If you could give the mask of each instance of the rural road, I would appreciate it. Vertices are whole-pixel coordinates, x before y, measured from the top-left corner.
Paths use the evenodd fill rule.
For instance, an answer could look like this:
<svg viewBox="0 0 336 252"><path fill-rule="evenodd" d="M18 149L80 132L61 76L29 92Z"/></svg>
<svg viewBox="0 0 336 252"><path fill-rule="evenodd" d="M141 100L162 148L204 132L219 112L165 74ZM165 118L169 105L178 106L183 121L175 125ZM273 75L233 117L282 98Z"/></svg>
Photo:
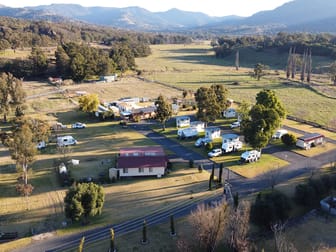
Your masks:
<svg viewBox="0 0 336 252"><path fill-rule="evenodd" d="M14 250L16 252L38 252L43 251L54 252L58 252L78 246L80 239L85 235L85 244L108 238L110 227L114 228L116 236L142 229L143 220L146 219L148 225L152 225L168 221L170 215L172 214L176 217L184 216L190 213L200 202L191 202L170 210L148 215L122 223L108 226L91 230L77 234L60 237L53 237L40 241L36 241L25 248ZM288 166L282 168L280 172L271 176L276 179L275 183L280 183L304 174L309 173L326 164L336 161L336 149L313 157L305 157L296 153L277 149L273 147L268 147L264 152L272 153L274 155L289 162ZM189 149L170 139L165 138L164 136L151 130L147 124L134 124L129 126L131 127L160 145L161 145L177 154L173 159L187 162L192 158L196 164L202 164L206 170L212 168L212 162L201 155ZM270 175L265 175L250 179L246 179L238 175L231 172L229 176L229 182L232 186L232 193L238 192L241 196L257 192L265 188L271 187ZM222 199L220 192L219 195L213 198L207 199L205 203ZM222 173L224 177L227 178L228 169ZM335 140L328 139L330 142Z"/></svg>

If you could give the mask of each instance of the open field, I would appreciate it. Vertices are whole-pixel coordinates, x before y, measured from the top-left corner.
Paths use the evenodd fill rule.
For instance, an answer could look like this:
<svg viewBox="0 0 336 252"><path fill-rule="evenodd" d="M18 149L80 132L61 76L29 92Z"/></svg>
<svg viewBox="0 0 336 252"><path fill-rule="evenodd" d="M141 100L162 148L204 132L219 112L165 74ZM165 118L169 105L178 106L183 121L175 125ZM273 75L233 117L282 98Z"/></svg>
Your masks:
<svg viewBox="0 0 336 252"><path fill-rule="evenodd" d="M208 45L202 45L166 45L154 46L153 55L147 58L137 59L138 68L143 70L143 76L149 79L159 80L181 88L194 89L200 86L216 83L224 83L230 91L230 97L238 101L247 100L252 103L255 95L262 88L273 88L291 114L321 123L329 124L335 117L336 100L325 97L302 86L279 78L274 69L259 82L249 77L248 73L252 69L242 68L237 72L226 60L215 58ZM114 83L88 83L62 87L67 90L66 95L54 94L28 100L27 114L53 122L58 121L68 125L77 121L84 122L89 126L85 129L67 129L60 134L73 135L79 142L77 146L71 147L70 157L81 161L79 165L69 169L76 178L95 177L114 165L114 159L120 147L148 145L153 145L151 141L134 131L120 127L117 122L101 122L77 110L76 98L68 98L78 91L85 91L91 93L97 93L102 101L112 101L122 97L144 97L154 99L161 93L168 97L182 97L182 91L155 83L142 81L131 76ZM31 182L35 187L33 195L26 200L14 193L18 175L6 149L2 147L0 151L0 190L2 194L0 201L0 230L19 231L21 236L30 235L32 231L43 232L59 228L64 219L63 202L65 188L60 187L56 177L54 162L60 158L53 142L38 157L29 176ZM209 175L207 172L200 173L195 169L190 169L180 164L174 164L172 173L161 179L152 178L140 179L126 179L114 184L105 185L106 201L102 215L91 222L92 226L97 226L121 222L128 219L190 201L190 190L194 192L194 201L217 192L207 192ZM174 251L174 237L167 244L163 242L168 224L151 228L150 246L146 247L139 244L140 232L119 238L124 251L148 251L148 247L154 251ZM236 172L248 177L256 176L287 164L285 161L265 154L259 162L236 167L237 154L214 159L218 163L222 162ZM54 91L55 87L42 82L24 82L28 96ZM204 148L196 149L193 145L195 140L182 140L182 144L204 155L208 152ZM176 128L170 123L167 129L166 136L176 139ZM183 219L176 223L183 232L190 232ZM77 225L58 233L75 232L84 227ZM88 248L88 252L106 248L106 244ZM230 121L221 120L217 122L225 128L229 125ZM288 121L291 125L302 129L306 127ZM325 79L319 79L318 83L333 88L327 85ZM328 133L329 137L336 138L333 133ZM307 131L316 130L307 127ZM5 247L0 244L0 251Z"/></svg>
<svg viewBox="0 0 336 252"><path fill-rule="evenodd" d="M52 94L28 100L27 115L46 119L51 123L57 121L67 124L69 128L57 134L62 135L72 135L78 140L78 144L70 148L69 157L80 160L80 164L69 169L76 179L86 177L97 177L101 172L107 173L107 168L114 166L114 159L120 147L133 146L153 145L153 143L142 135L128 128L122 128L117 121L109 122L110 121L101 122L87 114L78 111L76 103L60 94ZM2 146L0 150L0 188L2 195L0 202L0 229L6 231L19 231L19 236L23 236L61 228L61 222L64 221L63 204L66 189L59 186L54 162L62 156L57 153L56 143L49 143L48 147L38 155L29 174L29 180L35 187L33 194L27 200L16 195L15 188L18 174L6 148ZM199 173L197 169L186 169L185 165L173 164L173 171L166 178L127 179L104 187L106 195L106 202L102 215L91 222L92 226L103 225L110 223L118 223L131 218L142 216L154 211L190 201L190 191L193 190L193 200L198 200L203 197L217 192L207 192L208 173ZM155 99L161 92L174 97L181 92L162 86L154 89L147 83L134 78L128 79L113 83L82 84L71 86L70 90L82 90L99 93L103 99L113 100L131 95ZM56 88L41 82L25 82L24 86L28 95L33 95L51 92ZM84 129L70 129L70 124L77 121L85 122L88 126ZM80 225L63 232L75 231L84 228ZM1 252L5 245L0 245ZM3 128L9 125L2 125Z"/></svg>
<svg viewBox="0 0 336 252"><path fill-rule="evenodd" d="M273 69L268 71L269 75L265 76L259 81L249 77L250 68L240 68L239 72L234 69L234 60L229 58L220 59L215 57L209 44L192 44L190 45L157 45L151 47L153 54L146 58L137 59L136 63L142 72L143 76L149 79L156 80L181 88L195 90L199 87L214 84L225 84L229 91L230 98L239 101L245 100L251 103L255 103L255 96L262 88L273 89L285 106L289 114L301 118L325 125L331 125L335 117L336 99L328 98L308 88L297 80L293 81L284 79L283 65L278 64L277 73ZM322 89L326 89L328 94L335 92L336 87L331 85L330 81L326 78L318 77L321 75L314 75L312 82L317 82L319 86L319 93ZM316 59L315 65L326 65L330 63L324 59ZM275 61L278 57L269 52L268 56ZM241 65L244 65L244 54L241 54ZM254 64L247 64L247 66L252 66L258 62L254 62ZM249 58L255 59L251 53Z"/></svg>

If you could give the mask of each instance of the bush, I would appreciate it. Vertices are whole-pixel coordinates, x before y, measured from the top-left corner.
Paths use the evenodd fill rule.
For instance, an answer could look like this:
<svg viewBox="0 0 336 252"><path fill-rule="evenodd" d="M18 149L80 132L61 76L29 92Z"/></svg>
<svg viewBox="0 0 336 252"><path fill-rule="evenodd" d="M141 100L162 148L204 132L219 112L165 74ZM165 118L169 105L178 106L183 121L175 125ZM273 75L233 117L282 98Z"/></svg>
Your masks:
<svg viewBox="0 0 336 252"><path fill-rule="evenodd" d="M288 133L290 134L285 134L281 137L281 141L286 145L289 146L293 146L295 145L297 140L295 135Z"/></svg>
<svg viewBox="0 0 336 252"><path fill-rule="evenodd" d="M334 184L335 186L334 176L325 175L320 178L315 179L311 179L305 184L299 184L295 189L295 199L299 205L300 204L301 204L305 206L314 206L318 205L320 200L326 196L331 190L333 186Z"/></svg>
<svg viewBox="0 0 336 252"><path fill-rule="evenodd" d="M297 203L306 206L312 206L316 204L316 201L318 201L316 193L314 189L311 185L305 184L300 184L296 186L295 191L295 199Z"/></svg>
<svg viewBox="0 0 336 252"><path fill-rule="evenodd" d="M190 159L189 162L189 168L194 168L194 160Z"/></svg>
<svg viewBox="0 0 336 252"><path fill-rule="evenodd" d="M285 221L289 217L289 213L291 208L289 198L284 194L280 192L276 191L270 191L272 192L259 193L256 199L251 208L251 220L256 224L269 230L271 224L280 221Z"/></svg>
<svg viewBox="0 0 336 252"><path fill-rule="evenodd" d="M213 144L214 143L210 142L209 143L208 142L206 146L208 150L212 150L213 148Z"/></svg>
<svg viewBox="0 0 336 252"><path fill-rule="evenodd" d="M167 169L170 170L174 167L173 166L172 162L168 161L167 164Z"/></svg>

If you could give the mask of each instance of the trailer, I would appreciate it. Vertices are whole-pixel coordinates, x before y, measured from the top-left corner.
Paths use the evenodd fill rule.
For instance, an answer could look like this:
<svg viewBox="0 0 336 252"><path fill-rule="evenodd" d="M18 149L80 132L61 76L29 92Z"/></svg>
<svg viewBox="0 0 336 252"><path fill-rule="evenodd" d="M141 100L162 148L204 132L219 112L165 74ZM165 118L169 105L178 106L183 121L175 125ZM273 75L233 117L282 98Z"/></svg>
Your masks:
<svg viewBox="0 0 336 252"><path fill-rule="evenodd" d="M77 140L72 137L73 136L62 136L57 138L57 144L59 147L70 146L68 145L73 145L77 144Z"/></svg>
<svg viewBox="0 0 336 252"><path fill-rule="evenodd" d="M199 133L196 128L185 128L183 129L179 129L177 132L178 138L182 139L187 138L192 138L198 136Z"/></svg>
<svg viewBox="0 0 336 252"><path fill-rule="evenodd" d="M243 145L243 144L240 140L238 135L234 134L224 134L222 137L222 147L221 147L224 153L227 153L237 151L241 149Z"/></svg>
<svg viewBox="0 0 336 252"><path fill-rule="evenodd" d="M309 149L318 145L325 143L325 136L321 134L317 133L309 133L311 134L307 134L298 138L296 144L297 147L308 150Z"/></svg>
<svg viewBox="0 0 336 252"><path fill-rule="evenodd" d="M178 116L180 117L176 117L176 126L177 128L184 127L189 127L190 125L190 117L188 116Z"/></svg>
<svg viewBox="0 0 336 252"><path fill-rule="evenodd" d="M261 152L256 150L252 150L248 151L245 151L245 152L241 154L240 162L243 163L248 163L255 162L259 160L261 156Z"/></svg>

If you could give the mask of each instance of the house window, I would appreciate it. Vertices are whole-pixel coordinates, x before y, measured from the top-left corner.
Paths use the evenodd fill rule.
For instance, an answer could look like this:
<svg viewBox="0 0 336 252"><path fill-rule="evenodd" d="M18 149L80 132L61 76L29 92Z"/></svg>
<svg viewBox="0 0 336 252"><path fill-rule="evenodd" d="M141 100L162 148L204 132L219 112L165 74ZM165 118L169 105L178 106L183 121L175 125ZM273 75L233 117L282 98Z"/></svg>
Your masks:
<svg viewBox="0 0 336 252"><path fill-rule="evenodd" d="M139 168L139 173L144 173L144 168Z"/></svg>
<svg viewBox="0 0 336 252"><path fill-rule="evenodd" d="M151 166L149 169L149 173L152 173L153 172L153 168Z"/></svg>
<svg viewBox="0 0 336 252"><path fill-rule="evenodd" d="M128 168L123 168L123 173L128 173Z"/></svg>

